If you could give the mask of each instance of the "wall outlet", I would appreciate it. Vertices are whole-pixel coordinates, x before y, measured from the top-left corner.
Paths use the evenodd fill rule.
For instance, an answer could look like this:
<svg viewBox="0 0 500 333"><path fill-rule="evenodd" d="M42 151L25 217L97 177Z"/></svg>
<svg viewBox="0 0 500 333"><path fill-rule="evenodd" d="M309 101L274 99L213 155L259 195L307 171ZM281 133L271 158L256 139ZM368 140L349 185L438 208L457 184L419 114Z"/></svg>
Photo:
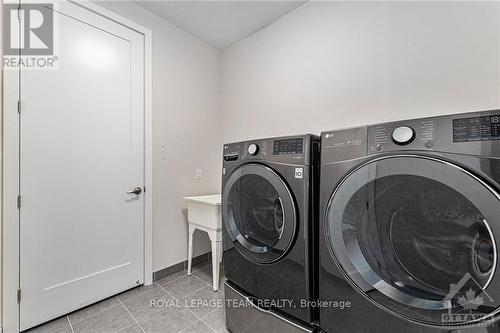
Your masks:
<svg viewBox="0 0 500 333"><path fill-rule="evenodd" d="M196 169L195 175L195 179L197 180L201 180L202 178L202 169Z"/></svg>

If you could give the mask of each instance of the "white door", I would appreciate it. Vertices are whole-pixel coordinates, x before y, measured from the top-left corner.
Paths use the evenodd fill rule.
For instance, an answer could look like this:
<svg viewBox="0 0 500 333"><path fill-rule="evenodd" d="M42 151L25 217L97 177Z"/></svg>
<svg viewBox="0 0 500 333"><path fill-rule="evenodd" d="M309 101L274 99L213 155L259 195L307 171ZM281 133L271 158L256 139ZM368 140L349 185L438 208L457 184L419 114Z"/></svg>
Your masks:
<svg viewBox="0 0 500 333"><path fill-rule="evenodd" d="M72 3L62 1L55 12L58 31L59 50L56 70L21 70L20 167L20 191L22 202L20 213L20 286L22 293L20 305L20 329L24 330L144 282L143 236L144 204L143 195L126 193L136 187L142 188L144 183L143 120L143 35Z"/></svg>

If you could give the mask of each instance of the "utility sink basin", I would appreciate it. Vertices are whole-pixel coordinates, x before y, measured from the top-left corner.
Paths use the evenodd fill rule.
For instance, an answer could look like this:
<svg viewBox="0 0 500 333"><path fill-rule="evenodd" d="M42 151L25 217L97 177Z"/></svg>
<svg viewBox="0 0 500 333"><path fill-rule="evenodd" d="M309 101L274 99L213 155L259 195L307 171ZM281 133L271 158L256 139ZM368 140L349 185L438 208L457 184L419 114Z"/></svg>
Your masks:
<svg viewBox="0 0 500 333"><path fill-rule="evenodd" d="M215 194L213 195L198 196L186 197L183 199L187 201L188 209L188 222L210 229L218 230L222 228L221 215L220 209L221 203L221 194Z"/></svg>

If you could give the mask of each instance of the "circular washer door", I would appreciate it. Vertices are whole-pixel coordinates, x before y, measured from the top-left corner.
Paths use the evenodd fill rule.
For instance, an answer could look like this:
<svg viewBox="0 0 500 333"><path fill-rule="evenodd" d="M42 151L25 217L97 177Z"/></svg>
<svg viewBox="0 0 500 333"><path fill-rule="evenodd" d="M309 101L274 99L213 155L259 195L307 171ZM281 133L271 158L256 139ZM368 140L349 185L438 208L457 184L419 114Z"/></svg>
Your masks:
<svg viewBox="0 0 500 333"><path fill-rule="evenodd" d="M296 212L294 202L287 186L278 174L268 167L258 164L248 164L242 166L233 172L226 183L223 193L223 214L224 222L227 232L233 243L240 253L253 262L263 264L275 262L285 255L292 243L297 227Z"/></svg>
<svg viewBox="0 0 500 333"><path fill-rule="evenodd" d="M324 223L331 254L355 288L376 304L408 319L438 326L458 326L483 320L497 312L500 305L500 283L497 272L497 244L494 237L500 233L500 197L491 187L473 174L458 166L433 158L413 155L385 157L368 162L349 174L336 189L330 199Z"/></svg>

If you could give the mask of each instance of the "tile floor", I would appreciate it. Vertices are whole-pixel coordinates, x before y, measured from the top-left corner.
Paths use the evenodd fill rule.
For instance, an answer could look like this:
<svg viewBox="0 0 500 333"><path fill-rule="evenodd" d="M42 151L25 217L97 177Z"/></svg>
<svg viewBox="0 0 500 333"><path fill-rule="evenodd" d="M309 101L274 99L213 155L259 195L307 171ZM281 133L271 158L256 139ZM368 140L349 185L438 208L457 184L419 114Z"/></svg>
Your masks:
<svg viewBox="0 0 500 333"><path fill-rule="evenodd" d="M212 280L211 276L212 266L206 263L193 268L193 276L188 276L185 270L166 277L148 286L138 287L84 308L27 331L31 333L109 333L113 332L130 333L226 333L224 311L223 278L221 278L219 292L214 292L211 287ZM152 305L152 301L156 302L157 306Z"/></svg>

